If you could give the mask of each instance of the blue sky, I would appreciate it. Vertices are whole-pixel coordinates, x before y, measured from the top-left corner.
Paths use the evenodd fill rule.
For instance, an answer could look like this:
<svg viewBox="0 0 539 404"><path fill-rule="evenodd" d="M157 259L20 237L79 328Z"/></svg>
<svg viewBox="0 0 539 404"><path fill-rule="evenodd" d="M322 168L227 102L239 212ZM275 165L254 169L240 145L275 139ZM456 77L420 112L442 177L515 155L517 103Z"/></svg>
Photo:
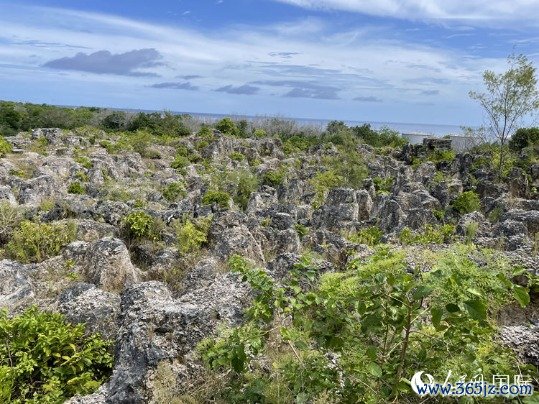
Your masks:
<svg viewBox="0 0 539 404"><path fill-rule="evenodd" d="M453 0L449 2L422 0L228 0L81 1L77 0L12 1L0 0L0 99L69 105L85 105L229 114L276 115L307 118L475 125L483 123L482 111L468 96L468 91L481 89L481 74L486 69L504 71L507 56L513 52L526 54L534 62L538 62L539 26L539 2L532 0Z"/></svg>

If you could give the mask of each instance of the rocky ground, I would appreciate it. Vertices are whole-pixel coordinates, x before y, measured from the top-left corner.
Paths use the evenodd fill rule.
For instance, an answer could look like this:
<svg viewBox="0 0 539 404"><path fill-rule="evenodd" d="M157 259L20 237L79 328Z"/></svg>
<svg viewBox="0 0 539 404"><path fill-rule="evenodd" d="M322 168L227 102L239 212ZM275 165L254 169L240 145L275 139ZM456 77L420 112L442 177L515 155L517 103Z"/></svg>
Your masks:
<svg viewBox="0 0 539 404"><path fill-rule="evenodd" d="M150 145L142 151L114 150L114 136L44 129L9 137L14 152L0 159L0 198L20 210L25 219L45 223L74 223L77 235L59 254L39 262L22 263L6 253L0 263L0 305L15 313L31 305L64 313L71 322L84 322L90 332L99 332L114 342L115 364L111 380L90 396L71 399L72 403L118 403L159 402L155 386L162 382L159 364L166 363L177 383L188 384L202 372L193 349L221 323L240 324L243 311L251 299L248 287L226 269L226 259L237 253L257 263L278 279L308 250L319 255L321 270L336 270L353 258L369 256L372 249L348 236L375 225L383 231L383 242L400 244L398 235L405 227L415 231L450 220L457 224L453 239L495 249L515 264L539 275L539 199L532 189L539 186L539 166L533 166L529 174L515 167L504 184L496 181L493 172L474 170L476 156L465 153L448 162L425 161L411 165L410 147L382 153L365 144L352 151L361 155L369 171L361 189L333 188L323 192L323 199L311 180L326 157L336 152L328 145L293 154L286 153L279 138L242 139L216 134L209 140L193 135L169 144ZM539 312L535 295L529 308L502 315L500 337L528 361L539 365ZM243 203L231 199L223 202L203 198L218 181L230 181L224 174L243 170L263 179L268 172L284 174L282 180L260 181ZM177 224L212 217L202 248L183 252L176 229ZM136 239L126 234L124 218L134 211L143 211L154 219L158 236ZM481 199L481 210L461 215L450 210L452 201L465 190L475 190ZM178 169L171 167L180 146L199 156ZM447 245L407 246L410 261L419 260L416 249L444 249ZM173 183L182 184L178 195L167 195ZM377 179L389 179L385 189ZM74 183L82 185L82 191L74 189Z"/></svg>

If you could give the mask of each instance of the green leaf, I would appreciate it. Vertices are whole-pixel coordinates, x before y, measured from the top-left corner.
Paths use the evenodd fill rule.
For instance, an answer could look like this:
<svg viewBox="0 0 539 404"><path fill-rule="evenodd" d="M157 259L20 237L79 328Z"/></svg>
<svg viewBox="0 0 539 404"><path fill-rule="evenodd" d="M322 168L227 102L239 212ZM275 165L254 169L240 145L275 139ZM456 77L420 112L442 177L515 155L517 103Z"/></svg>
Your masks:
<svg viewBox="0 0 539 404"><path fill-rule="evenodd" d="M443 313L443 309L435 307L431 308L432 323L437 330L440 325L441 320Z"/></svg>
<svg viewBox="0 0 539 404"><path fill-rule="evenodd" d="M476 289L472 288L467 288L467 292L469 292L469 293L474 295L478 297L483 297L482 293Z"/></svg>
<svg viewBox="0 0 539 404"><path fill-rule="evenodd" d="M478 299L473 299L475 300L471 300L464 302L466 309L472 318L481 321L486 319L487 315L487 310L486 306L482 301Z"/></svg>
<svg viewBox="0 0 539 404"><path fill-rule="evenodd" d="M429 286L418 286L414 291L412 295L413 299L415 300L419 300L424 298L431 294L433 290L433 288Z"/></svg>
<svg viewBox="0 0 539 404"><path fill-rule="evenodd" d="M454 313L459 311L460 310L457 304L450 303L446 305L446 310L451 313Z"/></svg>
<svg viewBox="0 0 539 404"><path fill-rule="evenodd" d="M373 362L372 362L367 365L367 369L369 372L371 374L376 377L381 377L383 373L382 370L382 368L377 364Z"/></svg>
<svg viewBox="0 0 539 404"><path fill-rule="evenodd" d="M530 302L529 290L527 288L517 285L515 285L513 289L513 293L515 298L521 307L526 307Z"/></svg>

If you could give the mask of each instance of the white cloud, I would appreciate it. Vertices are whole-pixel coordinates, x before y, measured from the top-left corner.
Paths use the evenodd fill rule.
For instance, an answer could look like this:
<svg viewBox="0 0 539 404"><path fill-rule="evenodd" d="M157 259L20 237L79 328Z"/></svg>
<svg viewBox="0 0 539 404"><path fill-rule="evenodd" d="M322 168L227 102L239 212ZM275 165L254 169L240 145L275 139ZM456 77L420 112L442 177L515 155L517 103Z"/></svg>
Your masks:
<svg viewBox="0 0 539 404"><path fill-rule="evenodd" d="M439 91L438 101L443 105L462 105L469 89L480 82L481 71L486 68L504 67L504 59L483 59L460 52L395 40L383 26L364 27L346 32L336 32L325 22L311 18L264 26L238 26L222 28L215 32L147 23L111 15L54 8L11 6L0 17L2 32L0 41L0 77L8 77L14 83L34 83L36 87L59 82L70 84L57 87L58 91L67 91L63 87L82 88L88 86L88 94L120 104L130 95L134 103L140 98L141 108L153 102L154 107L186 111L201 110L248 113L284 113L306 117L324 110L327 116L342 113L352 114L358 106L357 102L344 103L360 96L365 100L384 100L373 104L381 106L387 103L394 106L432 101L432 91ZM162 64L146 69L162 77L157 81L149 77L126 77L71 71L58 71L39 67L54 59L73 58L80 50L57 46L65 42L86 48L85 54L106 51L117 55L140 49L155 49L162 57ZM174 83L177 76L201 76L196 83L197 91L189 91L188 97L177 97L182 91L167 91L154 85L158 83ZM334 88L331 94L296 90L290 95L291 88L268 85L271 80L309 83L315 81L322 86ZM245 96L221 96L214 93L215 88L241 89L251 93L252 102L246 103ZM390 10L394 8L395 1L383 0L376 8ZM264 82L257 91L249 90L249 83ZM307 6L315 1L301 0L287 0ZM335 0L324 3L345 4L360 3ZM35 46L35 39L55 46ZM108 94L100 94L108 85L115 89ZM293 58L275 58L276 54L293 55ZM419 120L407 112L405 118ZM89 83L98 83L97 88L90 88ZM297 84L293 89L303 89Z"/></svg>
<svg viewBox="0 0 539 404"><path fill-rule="evenodd" d="M324 9L341 10L361 13L378 16L400 18L417 20L424 19L443 19L489 21L517 21L521 23L526 22L535 25L539 14L539 2L535 0L491 0L487 1L481 0L452 0L448 1L428 0L299 0L275 0L280 2L310 9Z"/></svg>

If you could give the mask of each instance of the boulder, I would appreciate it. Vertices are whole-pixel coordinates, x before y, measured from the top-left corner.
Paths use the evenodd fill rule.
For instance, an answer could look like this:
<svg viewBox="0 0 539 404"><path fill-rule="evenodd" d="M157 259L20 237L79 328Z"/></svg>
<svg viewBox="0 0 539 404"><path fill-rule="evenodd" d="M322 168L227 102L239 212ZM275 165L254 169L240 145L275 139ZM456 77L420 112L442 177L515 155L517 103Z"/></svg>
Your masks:
<svg viewBox="0 0 539 404"><path fill-rule="evenodd" d="M118 292L122 290L127 286L139 281L139 271L135 268L131 262L129 253L125 245L121 240L116 238L106 237L90 245L84 257L82 273L87 281L107 291L113 291Z"/></svg>
<svg viewBox="0 0 539 404"><path fill-rule="evenodd" d="M105 339L111 340L115 340L118 330L117 320L120 310L120 298L117 294L108 292L95 287L95 285L84 283L78 283L62 291L58 300L58 310L65 315L69 322L76 324L81 323L85 324L87 334L97 333L101 334Z"/></svg>
<svg viewBox="0 0 539 404"><path fill-rule="evenodd" d="M30 275L35 266L31 265L25 265L15 262L7 260L0 260L0 278L2 281L0 284L0 309L7 309L12 313L23 310L34 302L35 295Z"/></svg>

